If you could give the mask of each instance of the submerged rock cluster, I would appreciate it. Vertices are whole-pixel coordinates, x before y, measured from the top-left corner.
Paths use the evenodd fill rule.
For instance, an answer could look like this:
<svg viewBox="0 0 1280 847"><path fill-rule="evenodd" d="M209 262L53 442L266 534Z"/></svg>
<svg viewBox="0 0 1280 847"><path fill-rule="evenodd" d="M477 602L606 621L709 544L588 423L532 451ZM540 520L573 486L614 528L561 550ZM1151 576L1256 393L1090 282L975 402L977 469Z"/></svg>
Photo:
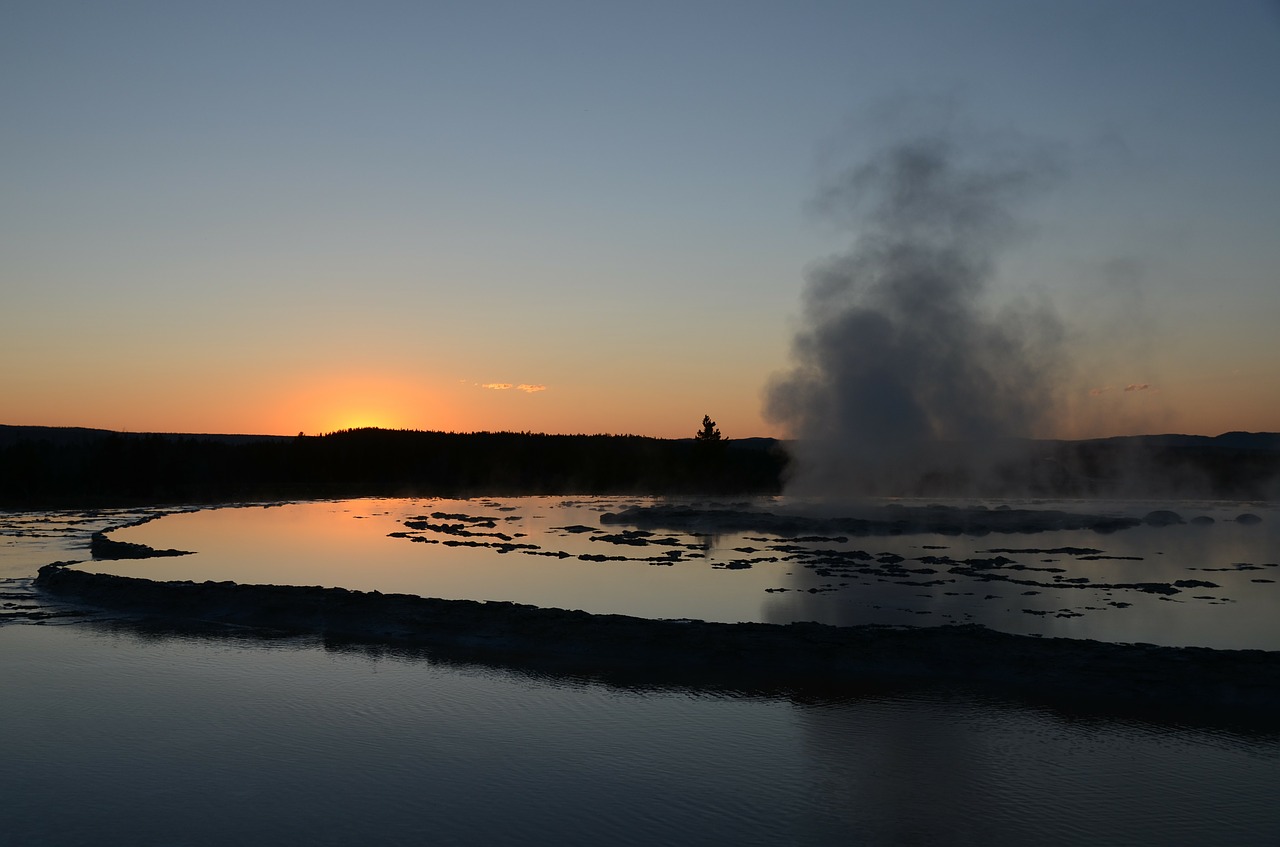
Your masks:
<svg viewBox="0 0 1280 847"><path fill-rule="evenodd" d="M680 505L636 506L600 516L603 524L622 524L696 532L761 532L796 535L808 532L821 535L886 536L916 533L934 533L946 535L983 535L991 533L1035 533L1053 530L1089 530L1111 532L1140 525L1142 520L1125 516L1075 513L1057 510L998 508L963 508L941 505L914 507L891 504L864 508L858 516L823 518L753 510L703 509Z"/></svg>

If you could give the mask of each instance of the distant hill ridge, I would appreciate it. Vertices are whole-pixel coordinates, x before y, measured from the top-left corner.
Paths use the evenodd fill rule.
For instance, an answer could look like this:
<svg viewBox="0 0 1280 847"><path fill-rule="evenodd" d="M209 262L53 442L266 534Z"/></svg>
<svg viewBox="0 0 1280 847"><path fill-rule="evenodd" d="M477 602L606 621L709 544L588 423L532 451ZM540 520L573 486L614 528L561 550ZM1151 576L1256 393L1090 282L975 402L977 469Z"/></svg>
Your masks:
<svg viewBox="0 0 1280 847"><path fill-rule="evenodd" d="M0 424L0 446L26 441L44 440L57 444L83 443L110 436L132 437L156 437L231 444L261 442L286 442L298 437L283 435L193 433L137 432L76 427L25 426ZM1231 449L1280 451L1280 433L1233 431L1214 436L1179 434L1163 434L1116 436L1076 440L1064 439L1041 439L1042 443L1053 444L1139 445L1153 447L1214 447ZM727 440L741 447L752 446L764 448L779 443L777 439L766 437L747 437ZM437 433L425 430L382 430L370 428L365 430L348 430L338 432L356 432ZM447 433L451 435L490 435L494 432L472 433ZM693 438L657 439L684 442ZM646 438L646 436L616 436Z"/></svg>
<svg viewBox="0 0 1280 847"><path fill-rule="evenodd" d="M360 496L452 496L476 494L560 494L777 493L788 458L773 439L747 439L705 443L627 435L559 435L504 432L456 433L365 428L341 431L319 436L269 436L166 433L126 433L92 429L0 426L0 507L18 508Z"/></svg>
<svg viewBox="0 0 1280 847"><path fill-rule="evenodd" d="M573 435L502 432L456 433L365 428L312 436L114 432L109 430L0 425L0 508L39 508L365 496L443 496L543 494L728 495L775 494L783 490L791 460L788 443L767 437L702 442L693 438L663 439L633 435ZM1280 498L1280 434L1233 432L1212 437L1170 434L1070 441L1008 440L1008 449L989 451L958 442L910 454L890 469L895 477L879 488L874 472L837 480L844 495L968 497L1197 498L1267 500ZM823 456L806 456L819 468Z"/></svg>
<svg viewBox="0 0 1280 847"><path fill-rule="evenodd" d="M1129 443L1137 443L1154 447L1213 447L1249 450L1280 450L1280 433L1232 431L1215 436L1173 434L1122 436L1082 440L1086 443L1120 444Z"/></svg>
<svg viewBox="0 0 1280 847"><path fill-rule="evenodd" d="M246 443L255 442L286 441L296 436L237 434L162 433L120 431L78 427L23 426L0 424L0 446L26 441L46 440L56 444L80 444L111 436L128 437L142 437L155 436L174 439L187 439L223 443Z"/></svg>

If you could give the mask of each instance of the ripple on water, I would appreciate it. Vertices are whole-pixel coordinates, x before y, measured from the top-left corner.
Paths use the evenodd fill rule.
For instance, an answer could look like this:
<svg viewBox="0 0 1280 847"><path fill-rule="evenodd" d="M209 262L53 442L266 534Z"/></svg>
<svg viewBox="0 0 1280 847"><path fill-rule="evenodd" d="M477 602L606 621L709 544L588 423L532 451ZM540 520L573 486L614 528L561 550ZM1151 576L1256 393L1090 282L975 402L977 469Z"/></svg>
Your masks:
<svg viewBox="0 0 1280 847"><path fill-rule="evenodd" d="M1277 739L1081 717L962 695L870 693L854 697L706 695L683 689L639 689L444 663L407 651L329 648L306 638L275 644L219 639L145 636L89 627L8 627L0 631L0 722L6 735L7 778L5 832L16 843L306 843L324 845L360 843L374 821L382 843L505 843L982 844L997 847L1038 843L1271 845L1280 822L1275 796L1280 749ZM72 774L74 789L50 815L49 798Z"/></svg>

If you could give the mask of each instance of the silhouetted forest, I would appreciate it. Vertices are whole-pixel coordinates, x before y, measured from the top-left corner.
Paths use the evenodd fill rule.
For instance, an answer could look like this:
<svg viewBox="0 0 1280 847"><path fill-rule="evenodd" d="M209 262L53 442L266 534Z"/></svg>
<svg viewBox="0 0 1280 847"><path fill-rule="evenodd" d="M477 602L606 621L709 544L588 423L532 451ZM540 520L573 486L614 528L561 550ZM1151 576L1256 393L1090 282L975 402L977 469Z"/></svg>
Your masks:
<svg viewBox="0 0 1280 847"><path fill-rule="evenodd" d="M783 444L773 439L660 439L627 435L554 435L506 432L456 433L366 429L297 437L117 433L102 430L0 426L0 509L223 502L361 496L446 496L547 494L768 494L780 492L792 468ZM1280 434L1230 433L1219 436L1140 436L1082 441L1028 441L1005 444L999 459L961 444L941 447L903 475L891 495L932 497L1091 497L1273 499L1280 497ZM857 480L848 480L847 489L830 493L858 493Z"/></svg>
<svg viewBox="0 0 1280 847"><path fill-rule="evenodd" d="M772 493L779 491L787 458L774 440L756 438L705 443L693 439L669 440L627 435L555 435L505 432L457 433L369 429L348 430L320 436L275 437L138 434L95 430L0 426L0 507L22 508L361 496L454 496L475 494Z"/></svg>

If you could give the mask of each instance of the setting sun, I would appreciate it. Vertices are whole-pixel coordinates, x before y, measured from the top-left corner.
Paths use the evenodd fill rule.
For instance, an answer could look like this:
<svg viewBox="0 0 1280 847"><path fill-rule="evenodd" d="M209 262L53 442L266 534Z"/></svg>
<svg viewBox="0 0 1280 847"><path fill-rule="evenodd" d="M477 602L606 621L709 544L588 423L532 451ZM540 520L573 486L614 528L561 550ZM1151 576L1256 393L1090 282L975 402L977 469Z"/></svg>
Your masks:
<svg viewBox="0 0 1280 847"><path fill-rule="evenodd" d="M443 404L420 382L398 377L359 373L331 376L318 376L282 397L271 419L272 428L280 433L297 432L316 434L367 427L394 429L448 429L452 423L442 411Z"/></svg>
<svg viewBox="0 0 1280 847"><path fill-rule="evenodd" d="M717 2L10 2L0 15L0 90L5 105L0 203L0 712L6 754L0 844L452 843L783 844L1280 844L1280 107L1280 0Z"/></svg>
<svg viewBox="0 0 1280 847"><path fill-rule="evenodd" d="M324 433L352 429L372 428L393 429L405 429L412 428L403 423L388 416L369 413L361 413L337 418L331 423L318 428L318 433Z"/></svg>

